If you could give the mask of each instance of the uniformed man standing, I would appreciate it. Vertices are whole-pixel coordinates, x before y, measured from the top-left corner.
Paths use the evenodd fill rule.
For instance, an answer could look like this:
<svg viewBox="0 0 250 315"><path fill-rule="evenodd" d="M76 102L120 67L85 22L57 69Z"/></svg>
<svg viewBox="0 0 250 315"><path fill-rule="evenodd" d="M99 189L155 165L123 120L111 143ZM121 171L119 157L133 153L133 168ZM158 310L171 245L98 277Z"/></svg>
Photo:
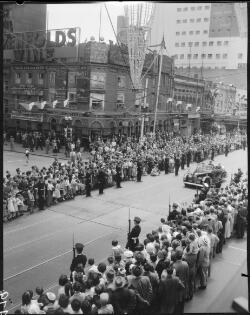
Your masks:
<svg viewBox="0 0 250 315"><path fill-rule="evenodd" d="M213 146L212 145L211 154L211 160L213 161L214 160L215 150Z"/></svg>
<svg viewBox="0 0 250 315"><path fill-rule="evenodd" d="M44 210L45 200L45 188L46 190L45 184L42 177L41 176L37 185L38 193L38 202L39 210Z"/></svg>
<svg viewBox="0 0 250 315"><path fill-rule="evenodd" d="M131 231L132 232L128 233L128 239L126 247L126 249L128 249L134 252L136 248L136 247L139 243L139 239L138 238L140 234L141 230L140 224L141 220L139 217L135 217L134 220L134 226Z"/></svg>
<svg viewBox="0 0 250 315"><path fill-rule="evenodd" d="M189 167L191 160L191 151L189 148L186 155L187 159L187 166L189 169Z"/></svg>
<svg viewBox="0 0 250 315"><path fill-rule="evenodd" d="M103 194L104 187L105 183L105 173L102 167L101 168L99 171L97 176L99 189L99 194Z"/></svg>
<svg viewBox="0 0 250 315"><path fill-rule="evenodd" d="M181 158L181 169L184 170L184 168L186 161L186 157L185 153L182 153Z"/></svg>
<svg viewBox="0 0 250 315"><path fill-rule="evenodd" d="M164 166L165 174L168 174L169 172L169 157L167 156L165 156L164 161Z"/></svg>
<svg viewBox="0 0 250 315"><path fill-rule="evenodd" d="M76 267L81 266L83 270L83 274L84 273L84 269L87 261L87 256L82 253L84 246L84 245L80 243L76 243L75 246L77 256L73 258L70 268L71 274L74 270L75 272Z"/></svg>
<svg viewBox="0 0 250 315"><path fill-rule="evenodd" d="M142 170L142 165L141 161L138 161L137 164L137 182L141 182Z"/></svg>
<svg viewBox="0 0 250 315"><path fill-rule="evenodd" d="M121 171L121 167L122 166L118 165L116 167L116 177L115 175L116 187L118 188L122 188L120 185L120 184L122 180Z"/></svg>
<svg viewBox="0 0 250 315"><path fill-rule="evenodd" d="M86 197L90 197L91 195L91 175L88 169L87 170L87 171L85 179L85 185L86 193Z"/></svg>
<svg viewBox="0 0 250 315"><path fill-rule="evenodd" d="M225 146L225 156L226 158L229 152L229 146L227 143Z"/></svg>
<svg viewBox="0 0 250 315"><path fill-rule="evenodd" d="M174 161L175 175L176 176L178 176L178 173L180 165L180 159L178 155L176 157L175 155Z"/></svg>

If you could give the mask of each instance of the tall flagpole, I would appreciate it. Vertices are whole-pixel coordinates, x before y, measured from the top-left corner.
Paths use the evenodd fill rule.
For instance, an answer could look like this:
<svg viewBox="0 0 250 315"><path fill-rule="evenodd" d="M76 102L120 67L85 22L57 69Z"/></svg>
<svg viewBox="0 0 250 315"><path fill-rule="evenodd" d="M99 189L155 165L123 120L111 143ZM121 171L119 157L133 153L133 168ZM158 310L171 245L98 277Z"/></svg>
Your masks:
<svg viewBox="0 0 250 315"><path fill-rule="evenodd" d="M147 94L148 82L148 78L146 78L145 88L144 93L144 102L143 107L145 110L146 106L146 100ZM145 113L143 113L142 116L141 130L141 134L140 138L142 139L144 134L144 127L145 117Z"/></svg>
<svg viewBox="0 0 250 315"><path fill-rule="evenodd" d="M156 122L157 116L158 104L159 96L159 92L161 77L162 63L163 47L165 46L164 37L163 37L161 45L160 63L159 70L158 80L157 93L156 100L155 111L154 120L153 133L155 136Z"/></svg>
<svg viewBox="0 0 250 315"><path fill-rule="evenodd" d="M100 15L99 28L99 43L100 41L101 27L102 11L102 4L100 4Z"/></svg>

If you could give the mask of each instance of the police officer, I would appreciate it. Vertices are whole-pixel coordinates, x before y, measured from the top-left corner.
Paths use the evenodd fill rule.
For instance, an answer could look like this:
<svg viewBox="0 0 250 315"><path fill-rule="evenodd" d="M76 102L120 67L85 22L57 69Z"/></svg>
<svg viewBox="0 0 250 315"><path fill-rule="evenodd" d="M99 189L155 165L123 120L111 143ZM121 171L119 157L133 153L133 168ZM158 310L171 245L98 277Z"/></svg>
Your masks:
<svg viewBox="0 0 250 315"><path fill-rule="evenodd" d="M184 170L184 168L186 161L186 157L185 153L182 153L181 158L181 169Z"/></svg>
<svg viewBox="0 0 250 315"><path fill-rule="evenodd" d="M38 193L38 202L39 210L44 210L45 200L45 191L46 187L42 177L41 178L40 176L39 181L37 185Z"/></svg>
<svg viewBox="0 0 250 315"><path fill-rule="evenodd" d="M86 177L85 177L86 197L90 197L91 195L91 175L88 169L87 170Z"/></svg>
<svg viewBox="0 0 250 315"><path fill-rule="evenodd" d="M138 244L139 244L139 240L138 238L140 234L141 230L140 224L141 220L139 217L135 217L134 220L134 226L131 231L132 232L128 233L128 239L126 247L126 249L128 249L134 252L135 251Z"/></svg>
<svg viewBox="0 0 250 315"><path fill-rule="evenodd" d="M187 167L189 167L191 160L191 151L189 148L186 155L187 159Z"/></svg>
<svg viewBox="0 0 250 315"><path fill-rule="evenodd" d="M214 158L215 152L214 146L212 146L211 153L211 159L213 162Z"/></svg>
<svg viewBox="0 0 250 315"><path fill-rule="evenodd" d="M76 253L76 257L73 258L70 268L71 274L74 270L75 272L76 267L81 266L84 273L84 269L87 261L87 256L82 253L83 251L84 245L81 243L76 243L75 245Z"/></svg>
<svg viewBox="0 0 250 315"><path fill-rule="evenodd" d="M165 174L168 174L169 172L169 157L167 156L165 156L164 161L164 166Z"/></svg>
<svg viewBox="0 0 250 315"><path fill-rule="evenodd" d="M141 161L138 161L137 164L137 182L141 182L142 170L142 165Z"/></svg>
<svg viewBox="0 0 250 315"><path fill-rule="evenodd" d="M175 175L176 176L178 176L178 173L180 165L180 159L178 155L176 157L175 155L174 161Z"/></svg>
<svg viewBox="0 0 250 315"><path fill-rule="evenodd" d="M178 209L178 205L177 203L173 203L172 208L173 210L169 213L168 220L169 221L176 220L177 217L179 213L177 210Z"/></svg>
<svg viewBox="0 0 250 315"><path fill-rule="evenodd" d="M103 167L101 165L101 167L97 175L98 182L99 188L99 195L102 194L103 194L104 187L105 183L105 175Z"/></svg>
<svg viewBox="0 0 250 315"><path fill-rule="evenodd" d="M226 158L229 152L229 145L227 143L225 146L225 154Z"/></svg>
<svg viewBox="0 0 250 315"><path fill-rule="evenodd" d="M119 163L116 167L116 177L115 175L116 187L118 188L122 188L120 185L120 184L122 180L121 171L121 167Z"/></svg>

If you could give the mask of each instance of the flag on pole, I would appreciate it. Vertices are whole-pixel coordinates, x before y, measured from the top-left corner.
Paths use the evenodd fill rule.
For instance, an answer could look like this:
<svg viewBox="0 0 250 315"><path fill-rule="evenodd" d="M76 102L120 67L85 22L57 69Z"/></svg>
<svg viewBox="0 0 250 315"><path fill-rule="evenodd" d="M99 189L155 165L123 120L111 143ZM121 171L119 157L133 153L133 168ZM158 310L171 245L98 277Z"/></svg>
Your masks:
<svg viewBox="0 0 250 315"><path fill-rule="evenodd" d="M41 109L45 109L44 108L47 103L48 102L44 101L42 102L41 103Z"/></svg>
<svg viewBox="0 0 250 315"><path fill-rule="evenodd" d="M167 103L172 102L174 100L172 98L168 98L167 101Z"/></svg>
<svg viewBox="0 0 250 315"><path fill-rule="evenodd" d="M196 112L199 112L200 111L200 107L197 107Z"/></svg>
<svg viewBox="0 0 250 315"><path fill-rule="evenodd" d="M182 103L182 101L177 101L176 105L181 105Z"/></svg>
<svg viewBox="0 0 250 315"><path fill-rule="evenodd" d="M56 104L57 106L58 101L56 100L52 102L52 107L55 108Z"/></svg>
<svg viewBox="0 0 250 315"><path fill-rule="evenodd" d="M69 99L66 99L64 102L64 107L66 107L69 103Z"/></svg>
<svg viewBox="0 0 250 315"><path fill-rule="evenodd" d="M35 105L36 106L40 109L42 110L42 108L43 110L47 102L45 101L40 103L38 102L36 102Z"/></svg>
<svg viewBox="0 0 250 315"><path fill-rule="evenodd" d="M192 108L192 104L187 104L186 109L187 110L191 108Z"/></svg>
<svg viewBox="0 0 250 315"><path fill-rule="evenodd" d="M161 44L161 47L166 50L165 39L164 38L164 34L163 37Z"/></svg>
<svg viewBox="0 0 250 315"><path fill-rule="evenodd" d="M33 107L35 104L34 102L28 103L30 104L26 103L20 102L22 103L18 103L28 111L31 111Z"/></svg>

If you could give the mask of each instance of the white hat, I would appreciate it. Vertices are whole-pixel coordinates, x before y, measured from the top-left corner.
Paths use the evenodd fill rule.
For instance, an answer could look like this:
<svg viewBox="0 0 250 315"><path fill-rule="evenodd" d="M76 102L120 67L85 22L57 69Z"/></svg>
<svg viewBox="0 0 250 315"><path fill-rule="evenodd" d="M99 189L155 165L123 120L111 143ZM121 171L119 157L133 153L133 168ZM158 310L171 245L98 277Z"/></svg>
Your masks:
<svg viewBox="0 0 250 315"><path fill-rule="evenodd" d="M132 258L133 257L133 253L134 252L128 250L124 251L124 254L125 258Z"/></svg>
<svg viewBox="0 0 250 315"><path fill-rule="evenodd" d="M55 302L56 298L56 295L55 294L51 292L47 292L46 297L47 295L48 300L51 302Z"/></svg>

